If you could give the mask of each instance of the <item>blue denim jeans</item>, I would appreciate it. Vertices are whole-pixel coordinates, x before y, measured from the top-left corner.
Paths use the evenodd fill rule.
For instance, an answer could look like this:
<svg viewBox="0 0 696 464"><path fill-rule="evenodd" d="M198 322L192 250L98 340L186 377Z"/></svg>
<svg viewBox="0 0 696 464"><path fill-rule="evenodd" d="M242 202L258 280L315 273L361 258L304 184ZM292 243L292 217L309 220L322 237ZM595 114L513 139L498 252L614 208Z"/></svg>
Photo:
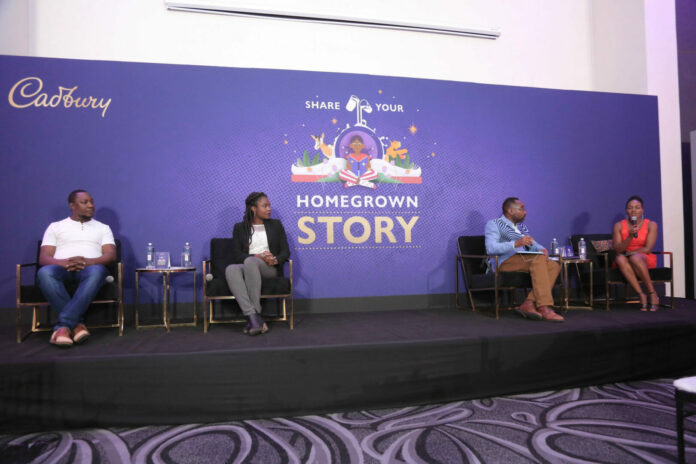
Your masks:
<svg viewBox="0 0 696 464"><path fill-rule="evenodd" d="M81 271L69 271L59 265L48 265L40 268L37 275L38 284L43 294L51 306L58 314L58 320L53 330L63 327L74 329L77 324L83 321L83 316L89 306L104 283L108 273L106 267L100 264L88 266ZM66 284L78 284L77 289L72 298L66 288Z"/></svg>

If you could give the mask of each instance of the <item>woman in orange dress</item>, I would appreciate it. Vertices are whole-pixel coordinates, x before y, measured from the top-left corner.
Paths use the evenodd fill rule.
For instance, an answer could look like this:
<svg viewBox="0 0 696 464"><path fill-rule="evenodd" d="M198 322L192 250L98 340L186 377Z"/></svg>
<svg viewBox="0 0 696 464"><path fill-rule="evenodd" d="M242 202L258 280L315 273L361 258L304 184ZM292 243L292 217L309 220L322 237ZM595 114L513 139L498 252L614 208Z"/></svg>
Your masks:
<svg viewBox="0 0 696 464"><path fill-rule="evenodd" d="M657 266L657 257L651 253L656 241L658 231L658 227L656 223L644 218L643 201L639 196L633 196L626 202L626 212L627 218L615 224L613 228L613 248L616 253L616 258L614 266L619 268L629 285L638 293L641 304L641 311L657 311L659 303L659 298L654 289L648 270ZM644 284L646 292L642 290L639 280Z"/></svg>

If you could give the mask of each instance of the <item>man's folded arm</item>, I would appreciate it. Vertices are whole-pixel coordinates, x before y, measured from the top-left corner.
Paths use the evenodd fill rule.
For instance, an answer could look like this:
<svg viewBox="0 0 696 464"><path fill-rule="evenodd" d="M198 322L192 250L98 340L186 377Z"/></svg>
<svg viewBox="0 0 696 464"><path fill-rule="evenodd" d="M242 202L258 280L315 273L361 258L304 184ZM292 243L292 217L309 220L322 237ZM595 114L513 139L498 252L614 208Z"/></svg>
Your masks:
<svg viewBox="0 0 696 464"><path fill-rule="evenodd" d="M102 254L100 257L86 260L87 265L91 265L98 264L106 265L110 264L116 260L117 256L116 249L115 245L110 244L102 245Z"/></svg>

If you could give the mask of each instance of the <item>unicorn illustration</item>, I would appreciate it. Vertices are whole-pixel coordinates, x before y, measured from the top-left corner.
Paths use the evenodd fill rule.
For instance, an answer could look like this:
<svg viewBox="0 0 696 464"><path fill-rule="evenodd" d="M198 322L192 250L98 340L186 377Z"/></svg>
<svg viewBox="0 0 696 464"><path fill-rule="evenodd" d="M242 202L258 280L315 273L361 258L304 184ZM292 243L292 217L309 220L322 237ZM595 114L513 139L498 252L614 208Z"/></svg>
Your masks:
<svg viewBox="0 0 696 464"><path fill-rule="evenodd" d="M334 145L327 145L324 141L325 134L323 132L319 138L313 135L310 136L315 140L314 150L320 150L326 158L330 159L334 157Z"/></svg>

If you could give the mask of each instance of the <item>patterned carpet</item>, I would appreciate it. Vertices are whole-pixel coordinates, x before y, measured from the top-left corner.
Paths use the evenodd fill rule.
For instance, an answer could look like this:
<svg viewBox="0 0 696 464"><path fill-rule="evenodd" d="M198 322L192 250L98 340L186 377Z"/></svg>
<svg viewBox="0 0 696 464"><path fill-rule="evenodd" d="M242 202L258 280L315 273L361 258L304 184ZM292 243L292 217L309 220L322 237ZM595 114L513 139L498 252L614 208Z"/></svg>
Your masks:
<svg viewBox="0 0 696 464"><path fill-rule="evenodd" d="M126 463L376 463L579 463L590 462L613 463L676 463L676 432L673 390L670 379L660 379L444 404L394 409L298 417L161 427L94 429L0 436L0 463ZM687 462L696 462L696 422L687 420Z"/></svg>

